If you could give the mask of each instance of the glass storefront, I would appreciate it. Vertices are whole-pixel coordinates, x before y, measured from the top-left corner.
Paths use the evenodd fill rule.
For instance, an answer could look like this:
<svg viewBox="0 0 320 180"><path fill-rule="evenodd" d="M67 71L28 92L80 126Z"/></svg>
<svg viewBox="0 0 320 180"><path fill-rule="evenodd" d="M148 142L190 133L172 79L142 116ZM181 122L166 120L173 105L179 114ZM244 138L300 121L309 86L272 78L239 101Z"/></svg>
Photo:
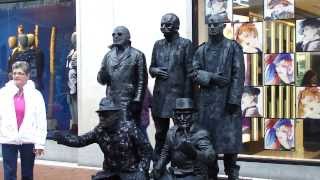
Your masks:
<svg viewBox="0 0 320 180"><path fill-rule="evenodd" d="M225 13L229 20L224 32L225 36L236 41L243 47L245 63L245 89L242 100L243 122L243 157L262 158L279 160L320 162L320 87L319 83L320 75L320 7L318 0L286 0L282 1L266 0L198 0L195 5L197 14L196 27L196 39L199 44L208 40L206 20L210 15Z"/></svg>

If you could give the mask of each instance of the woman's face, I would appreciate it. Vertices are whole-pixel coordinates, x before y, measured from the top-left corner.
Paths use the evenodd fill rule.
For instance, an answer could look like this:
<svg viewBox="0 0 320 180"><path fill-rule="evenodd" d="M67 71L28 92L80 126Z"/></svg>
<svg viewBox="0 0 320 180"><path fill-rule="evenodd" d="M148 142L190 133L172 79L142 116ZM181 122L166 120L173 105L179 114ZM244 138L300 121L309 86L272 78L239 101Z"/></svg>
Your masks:
<svg viewBox="0 0 320 180"><path fill-rule="evenodd" d="M291 149L292 147L291 140L292 142L292 128L288 126L283 125L281 126L280 127L276 129L276 135L280 144L286 149Z"/></svg>
<svg viewBox="0 0 320 180"><path fill-rule="evenodd" d="M254 33L250 32L242 32L242 33L238 35L238 41L241 45L243 48L245 52L250 53L256 53L257 51L258 45L258 41L257 37Z"/></svg>
<svg viewBox="0 0 320 180"><path fill-rule="evenodd" d="M13 76L13 80L15 84L18 88L22 88L27 82L29 78L29 75L24 72L23 69L19 68L15 69L14 68L12 74Z"/></svg>
<svg viewBox="0 0 320 180"><path fill-rule="evenodd" d="M281 80L287 84L289 84L293 82L293 68L292 61L283 60L281 61L277 64L276 65L276 69L277 73Z"/></svg>

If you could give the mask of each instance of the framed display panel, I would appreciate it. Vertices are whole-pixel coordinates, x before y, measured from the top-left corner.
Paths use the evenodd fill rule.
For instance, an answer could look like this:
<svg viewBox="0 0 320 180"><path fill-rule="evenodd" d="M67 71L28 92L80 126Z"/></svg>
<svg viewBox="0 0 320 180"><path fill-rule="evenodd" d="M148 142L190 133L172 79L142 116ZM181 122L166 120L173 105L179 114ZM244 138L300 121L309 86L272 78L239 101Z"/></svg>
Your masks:
<svg viewBox="0 0 320 180"><path fill-rule="evenodd" d="M232 0L204 0L205 2L205 22L207 25L208 19L211 16L221 15L219 16L224 16L226 20L225 21L225 22L229 22L232 21Z"/></svg>
<svg viewBox="0 0 320 180"><path fill-rule="evenodd" d="M287 19L289 20L282 20L264 21L263 26L263 40L264 44L263 48L265 53L280 53L284 52L291 53L295 52L295 20L291 20Z"/></svg>
<svg viewBox="0 0 320 180"><path fill-rule="evenodd" d="M242 46L244 54L245 53L262 53L262 37L263 39L262 32L262 22L256 22L254 23L235 23L234 26L234 40L235 40Z"/></svg>
<svg viewBox="0 0 320 180"><path fill-rule="evenodd" d="M297 99L296 98L297 106L297 113L296 117L299 118L305 118L316 119L320 119L320 87L318 86L319 87L313 86L315 87L297 87L296 91L296 95Z"/></svg>
<svg viewBox="0 0 320 180"><path fill-rule="evenodd" d="M297 40L296 47L296 51L299 52L305 52L320 51L320 18L310 18L312 19L307 19L297 20L296 23L296 42Z"/></svg>
<svg viewBox="0 0 320 180"><path fill-rule="evenodd" d="M242 118L242 142L245 143L250 141L251 137L251 119L249 118Z"/></svg>
<svg viewBox="0 0 320 180"><path fill-rule="evenodd" d="M294 0L264 0L264 19L266 20L285 19L290 19L294 18L294 10L295 8L294 4Z"/></svg>
<svg viewBox="0 0 320 180"><path fill-rule="evenodd" d="M266 119L264 120L265 124L265 131L264 144L264 148L270 150L293 150L295 146L295 123L293 119Z"/></svg>
<svg viewBox="0 0 320 180"><path fill-rule="evenodd" d="M7 3L0 3L0 23L2 26L0 36L0 59L0 86L3 86L8 80L8 58L14 51L9 48L8 41L8 37L17 37L19 33L30 34L34 34L35 42L35 48L43 53L43 72L40 82L42 82L43 86L40 90L44 97L47 111L48 127L50 129L56 129L65 130L69 129L70 115L67 99L68 90L67 89L65 69L66 63L66 58L71 48L71 44L70 40L71 34L75 31L76 19L75 1L71 0L60 2L46 0L44 1L33 1L5 4Z"/></svg>
<svg viewBox="0 0 320 180"><path fill-rule="evenodd" d="M294 59L294 54L288 53L281 53L279 54L264 54L264 61L263 59L264 65L264 85L289 85L294 83L294 64L295 66Z"/></svg>
<svg viewBox="0 0 320 180"><path fill-rule="evenodd" d="M240 0L233 0L233 22L248 22L263 21L263 0L244 0L246 1Z"/></svg>
<svg viewBox="0 0 320 180"><path fill-rule="evenodd" d="M247 86L246 87L245 85L244 90L242 97L241 103L242 117L263 117L263 93L263 87Z"/></svg>
<svg viewBox="0 0 320 180"><path fill-rule="evenodd" d="M262 76L262 54L244 54L245 73L245 86L259 86L263 85Z"/></svg>
<svg viewBox="0 0 320 180"><path fill-rule="evenodd" d="M316 86L320 84L320 52L302 52L298 53L295 53L296 67L296 76L295 80L296 82L296 86Z"/></svg>

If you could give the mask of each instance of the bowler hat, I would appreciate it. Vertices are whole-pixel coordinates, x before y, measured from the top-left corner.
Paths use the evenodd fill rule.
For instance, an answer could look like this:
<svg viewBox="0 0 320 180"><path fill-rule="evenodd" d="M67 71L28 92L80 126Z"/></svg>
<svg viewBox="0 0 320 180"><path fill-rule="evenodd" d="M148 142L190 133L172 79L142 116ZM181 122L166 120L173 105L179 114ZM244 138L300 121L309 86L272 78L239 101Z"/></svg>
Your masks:
<svg viewBox="0 0 320 180"><path fill-rule="evenodd" d="M102 98L99 104L99 109L96 111L97 113L107 111L114 111L121 110L121 108L115 105L111 99L105 97L103 98Z"/></svg>
<svg viewBox="0 0 320 180"><path fill-rule="evenodd" d="M175 106L174 110L194 110L193 103L192 99L190 98L178 98L177 97Z"/></svg>

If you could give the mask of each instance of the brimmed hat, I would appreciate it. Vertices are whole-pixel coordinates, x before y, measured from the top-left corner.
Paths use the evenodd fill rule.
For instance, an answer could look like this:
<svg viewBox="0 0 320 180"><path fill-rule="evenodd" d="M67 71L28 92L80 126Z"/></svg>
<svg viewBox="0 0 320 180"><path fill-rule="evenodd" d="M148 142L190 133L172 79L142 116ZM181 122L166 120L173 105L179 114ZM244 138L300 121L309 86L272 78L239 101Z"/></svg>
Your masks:
<svg viewBox="0 0 320 180"><path fill-rule="evenodd" d="M112 100L105 97L103 98L102 98L99 104L99 109L96 111L97 113L107 111L114 111L121 110L121 108L120 107L115 105Z"/></svg>
<svg viewBox="0 0 320 180"><path fill-rule="evenodd" d="M244 86L244 93L246 93L254 95L259 95L260 93L260 89L255 87L250 86L246 86L245 88Z"/></svg>
<svg viewBox="0 0 320 180"><path fill-rule="evenodd" d="M175 107L174 109L175 111L180 110L190 110L194 111L195 110L193 106L193 102L191 98L177 98L176 101Z"/></svg>

